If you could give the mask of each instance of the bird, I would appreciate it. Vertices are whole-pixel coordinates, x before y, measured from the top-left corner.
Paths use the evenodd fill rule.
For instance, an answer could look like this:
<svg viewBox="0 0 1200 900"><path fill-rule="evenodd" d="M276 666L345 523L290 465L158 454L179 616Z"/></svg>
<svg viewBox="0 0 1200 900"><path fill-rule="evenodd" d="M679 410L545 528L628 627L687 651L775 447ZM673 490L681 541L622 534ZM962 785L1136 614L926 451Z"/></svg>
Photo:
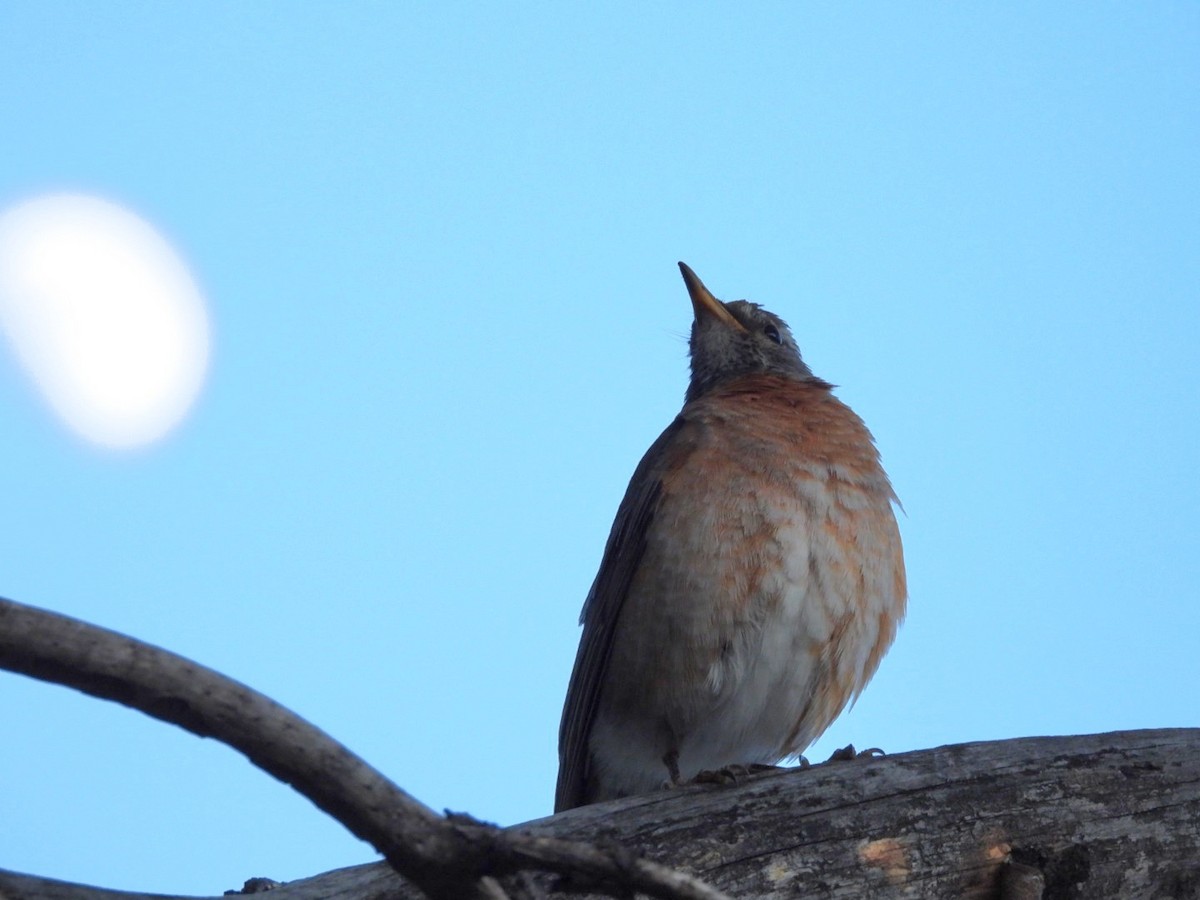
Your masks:
<svg viewBox="0 0 1200 900"><path fill-rule="evenodd" d="M685 263L678 263L694 310L689 340L690 376L682 409L641 459L623 496L579 620L583 629L561 716L555 811L656 790L718 772L774 764L800 755L865 688L892 643L906 611L907 591L902 545L894 509L899 504L869 429L805 363L790 329L781 318L749 300L719 301Z"/></svg>

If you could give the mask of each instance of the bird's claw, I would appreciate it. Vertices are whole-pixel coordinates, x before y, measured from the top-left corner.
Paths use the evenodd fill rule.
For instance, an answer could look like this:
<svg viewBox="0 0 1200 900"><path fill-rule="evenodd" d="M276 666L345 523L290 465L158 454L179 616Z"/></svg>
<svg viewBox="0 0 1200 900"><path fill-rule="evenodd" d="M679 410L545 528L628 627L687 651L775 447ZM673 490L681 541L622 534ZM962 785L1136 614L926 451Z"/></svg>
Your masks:
<svg viewBox="0 0 1200 900"><path fill-rule="evenodd" d="M753 775L773 771L779 771L782 767L770 764L752 763L750 764L731 764L715 770L702 770L693 777L692 783L699 784L735 784Z"/></svg>
<svg viewBox="0 0 1200 900"><path fill-rule="evenodd" d="M868 759L881 757L887 754L882 749L875 747L870 748L857 752L853 744L848 744L847 746L834 751L826 762L839 762L852 761L864 758Z"/></svg>
<svg viewBox="0 0 1200 900"><path fill-rule="evenodd" d="M732 764L713 770L701 770L692 779L693 784L736 784L740 778L745 778L749 773L745 766L738 764Z"/></svg>

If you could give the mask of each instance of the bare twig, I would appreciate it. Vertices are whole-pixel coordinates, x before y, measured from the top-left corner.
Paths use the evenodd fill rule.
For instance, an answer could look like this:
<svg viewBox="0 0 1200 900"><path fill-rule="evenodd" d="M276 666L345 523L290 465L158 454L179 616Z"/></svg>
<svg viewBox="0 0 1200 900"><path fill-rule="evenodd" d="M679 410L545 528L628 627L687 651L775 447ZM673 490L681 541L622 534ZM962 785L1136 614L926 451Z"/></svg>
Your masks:
<svg viewBox="0 0 1200 900"><path fill-rule="evenodd" d="M282 706L242 684L180 656L114 632L47 611L0 599L0 667L119 702L199 735L214 738L244 753L253 763L296 789L358 836L374 845L397 871L434 898L497 897L495 880L482 884L484 876L500 876L531 867L581 877L595 884L639 890L664 900L722 900L724 895L693 877L641 859L632 859L585 844L527 835L472 821L447 820L408 794L338 742Z"/></svg>

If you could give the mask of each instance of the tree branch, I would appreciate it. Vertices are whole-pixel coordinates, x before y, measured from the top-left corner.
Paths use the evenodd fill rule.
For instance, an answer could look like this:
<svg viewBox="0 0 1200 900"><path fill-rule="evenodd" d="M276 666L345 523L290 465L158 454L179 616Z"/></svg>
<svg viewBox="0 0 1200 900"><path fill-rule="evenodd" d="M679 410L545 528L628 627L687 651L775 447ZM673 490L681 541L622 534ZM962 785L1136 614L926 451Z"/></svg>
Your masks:
<svg viewBox="0 0 1200 900"><path fill-rule="evenodd" d="M632 853L652 853L664 863L700 873L708 882L743 900L894 898L1115 898L1200 896L1200 729L1176 729L1065 737L1029 738L961 745L758 776L734 786L693 786L577 809L519 827L529 836L594 842L619 841ZM286 884L272 892L272 900L413 900L419 896L382 863L344 869ZM110 893L0 873L0 895L25 900L186 900ZM592 896L553 876L537 875L523 881L502 880L512 894L556 899Z"/></svg>
<svg viewBox="0 0 1200 900"><path fill-rule="evenodd" d="M385 830L400 817L386 806L396 797L419 812L395 831L423 839L414 852L448 847L468 861L470 878L436 884L445 897L461 886L499 898L576 898L621 885L658 896L712 897L718 888L741 898L845 898L1200 897L1200 729L1159 730L967 744L757 776L733 786L693 786L587 807L498 832L463 816L438 817L331 740L266 699L180 658L68 619L0 601L0 665L147 708L202 735L235 738L227 741L327 809L341 809L361 783L369 809L349 828L382 848L396 837ZM420 893L383 863L353 867L286 884L272 892L275 900L414 900ZM0 896L7 900L176 900L108 891L0 872ZM702 875L713 889L645 859ZM341 799L323 798L322 789L348 791ZM249 724L213 723L227 715ZM432 867L443 859L433 855L419 865Z"/></svg>
<svg viewBox="0 0 1200 900"><path fill-rule="evenodd" d="M173 653L61 615L0 599L0 667L40 679L70 686L94 696L119 702L199 735L216 739L244 753L253 763L296 789L358 836L374 845L397 871L434 898L497 897L495 884L481 879L534 867L582 878L587 884L636 889L666 900L722 900L725 896L694 878L629 854L622 848L605 849L494 827L460 817L446 819L412 797L338 742L277 703L239 683Z"/></svg>

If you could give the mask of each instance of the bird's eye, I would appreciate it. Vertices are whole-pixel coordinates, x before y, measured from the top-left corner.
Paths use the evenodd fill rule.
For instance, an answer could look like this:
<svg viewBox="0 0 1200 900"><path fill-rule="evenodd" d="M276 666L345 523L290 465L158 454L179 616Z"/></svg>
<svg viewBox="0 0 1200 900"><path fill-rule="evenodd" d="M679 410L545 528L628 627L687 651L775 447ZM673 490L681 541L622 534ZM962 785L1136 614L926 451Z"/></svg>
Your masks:
<svg viewBox="0 0 1200 900"><path fill-rule="evenodd" d="M782 345L783 341L780 333L777 327L773 324L768 323L763 329L763 333L770 339L777 344Z"/></svg>

